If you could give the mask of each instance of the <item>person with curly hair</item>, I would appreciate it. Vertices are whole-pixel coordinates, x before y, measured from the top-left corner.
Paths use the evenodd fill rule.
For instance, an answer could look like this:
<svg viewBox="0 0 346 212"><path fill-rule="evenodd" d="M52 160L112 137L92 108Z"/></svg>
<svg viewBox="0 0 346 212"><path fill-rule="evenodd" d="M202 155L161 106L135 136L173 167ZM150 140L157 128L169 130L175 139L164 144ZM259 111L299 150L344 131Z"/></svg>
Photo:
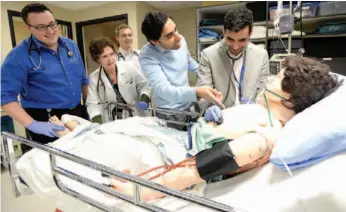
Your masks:
<svg viewBox="0 0 346 212"><path fill-rule="evenodd" d="M289 56L281 64L282 68L278 75L272 77L271 81L266 84L266 88L261 92L256 100L256 104L244 104L229 108L224 110L224 122L220 125L211 122L200 127L198 133L190 131L192 139L192 146L189 151L191 157L178 164L167 167L163 174L147 179L174 189L183 190L193 185L219 177L231 176L245 172L268 162L273 147L284 125L297 114L319 101L334 91L339 87L340 83L337 76L331 73L329 66L323 64L314 60L297 56ZM124 182L114 179L113 184L114 188L128 195L133 195L133 184L129 182ZM164 194L145 188L141 189L141 198L144 200L150 200L163 197Z"/></svg>
<svg viewBox="0 0 346 212"><path fill-rule="evenodd" d="M218 90L223 94L223 102L226 108L241 104L245 104L254 100L258 92L257 88L262 86L263 82L269 75L269 63L268 54L266 50L251 43L250 40L253 30L253 15L250 9L243 7L239 7L228 11L224 18L224 28L222 40L206 48L201 52L199 61L200 67L198 74L197 86L209 86ZM204 117L209 121L213 121L217 123L222 122L222 117L221 108L216 105L210 104L202 99L200 102L201 109L205 111Z"/></svg>
<svg viewBox="0 0 346 212"><path fill-rule="evenodd" d="M89 51L92 58L100 67L90 74L90 83L88 87L88 91L89 95L86 101L87 110L92 121L99 123L105 123L117 119L124 119L130 117L139 115L144 116L146 115L144 111L149 107L150 99L150 90L148 82L137 67L130 61L117 61L116 46L108 37L99 36L92 39L89 45ZM119 104L126 104L135 105L135 107L128 107ZM114 103L120 103L115 107ZM111 108L112 114L108 113Z"/></svg>

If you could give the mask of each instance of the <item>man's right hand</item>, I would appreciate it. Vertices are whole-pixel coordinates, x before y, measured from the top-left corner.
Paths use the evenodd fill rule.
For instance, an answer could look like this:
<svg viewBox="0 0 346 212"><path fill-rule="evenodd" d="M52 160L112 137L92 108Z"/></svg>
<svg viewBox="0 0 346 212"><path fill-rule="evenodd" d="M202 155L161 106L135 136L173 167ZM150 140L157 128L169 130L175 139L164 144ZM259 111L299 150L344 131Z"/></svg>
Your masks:
<svg viewBox="0 0 346 212"><path fill-rule="evenodd" d="M213 103L217 105L222 109L226 108L222 102L223 97L222 93L208 86L202 86L200 87L196 87L196 92L197 96L202 98Z"/></svg>
<svg viewBox="0 0 346 212"><path fill-rule="evenodd" d="M222 112L220 108L221 107L219 107L215 105L210 107L206 110L204 117L208 122L212 121L216 123L220 123L222 119Z"/></svg>
<svg viewBox="0 0 346 212"><path fill-rule="evenodd" d="M33 120L31 123L26 126L27 129L35 133L44 135L50 137L59 137L56 133L55 131L61 131L65 130L64 126L59 125L47 122L44 122Z"/></svg>

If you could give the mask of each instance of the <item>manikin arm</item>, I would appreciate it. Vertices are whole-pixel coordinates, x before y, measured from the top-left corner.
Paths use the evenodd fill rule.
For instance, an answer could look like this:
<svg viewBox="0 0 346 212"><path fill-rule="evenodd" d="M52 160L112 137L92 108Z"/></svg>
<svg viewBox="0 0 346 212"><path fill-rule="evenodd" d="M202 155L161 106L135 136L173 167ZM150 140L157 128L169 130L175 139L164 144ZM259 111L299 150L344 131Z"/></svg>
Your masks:
<svg viewBox="0 0 346 212"><path fill-rule="evenodd" d="M227 173L234 174L247 171L255 167L260 164L266 163L268 161L271 150L272 149L267 146L267 142L262 135L255 133L249 133L228 143L229 146L233 153L235 161L240 168L236 170L228 170ZM193 185L200 183L204 181L200 175L198 170L196 166L191 167L177 168L174 170L163 175L153 180L155 182L170 188L178 190L183 190ZM123 183L117 180L114 180L113 183L117 190L124 193L128 195L133 195L133 184L129 182ZM147 188L141 188L141 198L146 201L162 197L165 195ZM195 164L195 161L190 162Z"/></svg>

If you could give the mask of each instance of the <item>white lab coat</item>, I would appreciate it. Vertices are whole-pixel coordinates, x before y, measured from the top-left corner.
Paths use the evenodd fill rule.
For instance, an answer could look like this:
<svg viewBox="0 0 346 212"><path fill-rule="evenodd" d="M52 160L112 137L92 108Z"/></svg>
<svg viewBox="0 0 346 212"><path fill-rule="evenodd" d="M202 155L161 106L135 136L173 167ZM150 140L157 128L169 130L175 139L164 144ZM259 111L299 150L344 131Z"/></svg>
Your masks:
<svg viewBox="0 0 346 212"><path fill-rule="evenodd" d="M99 95L97 92L97 84L99 76L100 68L97 68L94 72L90 74L89 78L88 95L86 102L87 109L90 117L90 119L98 115L102 115L103 122L105 123L110 121L112 117L109 117L108 107L110 103L114 103L117 102L116 96L115 92L103 70L101 73L101 78L105 86L106 96L104 94L104 89L101 82L99 88ZM147 81L139 71L131 62L123 61L117 61L117 76L119 92L127 103L133 105L139 100L141 95L144 94L148 95L150 98L150 89ZM133 106L134 116L145 116L149 114L134 107Z"/></svg>

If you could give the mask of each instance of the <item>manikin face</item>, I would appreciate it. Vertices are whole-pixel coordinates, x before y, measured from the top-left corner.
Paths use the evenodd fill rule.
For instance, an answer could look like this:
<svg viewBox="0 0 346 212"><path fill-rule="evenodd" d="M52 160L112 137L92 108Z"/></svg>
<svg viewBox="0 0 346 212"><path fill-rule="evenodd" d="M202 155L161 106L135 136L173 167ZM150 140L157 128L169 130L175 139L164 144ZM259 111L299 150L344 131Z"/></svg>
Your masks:
<svg viewBox="0 0 346 212"><path fill-rule="evenodd" d="M48 11L47 11L37 13L33 12L29 13L27 20L28 24L25 24L25 26L29 31L32 34L42 43L48 47L48 48L56 46L58 41L59 36L59 32L57 23L52 13Z"/></svg>
<svg viewBox="0 0 346 212"><path fill-rule="evenodd" d="M106 48L105 46L103 53L99 56L98 63L106 69L107 70L105 71L114 69L115 65L116 65L117 57L115 53L111 47L107 46Z"/></svg>
<svg viewBox="0 0 346 212"><path fill-rule="evenodd" d="M282 81L284 78L284 69L282 69L277 75L269 77L266 84L266 89L263 90L258 96L256 103L261 105L268 109L272 114L284 124L289 120L295 115L294 111L288 108L283 105L282 100L287 100L290 98L290 94L282 90ZM293 106L288 102L284 103L289 106Z"/></svg>
<svg viewBox="0 0 346 212"><path fill-rule="evenodd" d="M160 39L157 41L151 41L153 44L158 45L159 45L165 49L169 49L174 50L179 49L181 46L181 35L178 33L176 25L171 19L168 19L163 28Z"/></svg>
<svg viewBox="0 0 346 212"><path fill-rule="evenodd" d="M224 32L224 36L225 42L228 47L230 53L234 55L239 55L244 49L248 43L251 35L249 27L248 26L238 32L233 32L226 29Z"/></svg>
<svg viewBox="0 0 346 212"><path fill-rule="evenodd" d="M121 29L119 32L119 36L116 37L117 41L118 41L121 48L127 50L128 50L132 49L133 41L133 33L131 29L129 28L125 28L127 29Z"/></svg>

